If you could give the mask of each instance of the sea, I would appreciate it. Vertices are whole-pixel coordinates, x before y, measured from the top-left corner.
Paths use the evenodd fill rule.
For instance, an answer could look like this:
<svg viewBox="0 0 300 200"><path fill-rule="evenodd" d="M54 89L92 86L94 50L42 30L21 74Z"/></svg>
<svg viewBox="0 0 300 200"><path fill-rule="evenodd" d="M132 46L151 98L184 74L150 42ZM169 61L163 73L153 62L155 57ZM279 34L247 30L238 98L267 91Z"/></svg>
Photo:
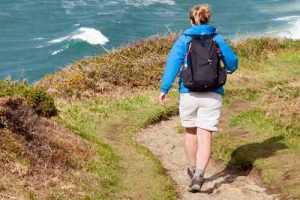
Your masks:
<svg viewBox="0 0 300 200"><path fill-rule="evenodd" d="M263 36L286 37L294 39L300 39L300 0L215 0L207 1L185 0L33 0L0 0L0 78L10 77L16 80L21 80L25 79L32 83L34 83L46 75L61 69L78 60L101 54L129 43L156 35L183 31L189 27L188 11L193 6L200 3L209 3L212 7L212 18L211 23L217 27L217 31L226 38L237 40L247 37L258 37Z"/></svg>

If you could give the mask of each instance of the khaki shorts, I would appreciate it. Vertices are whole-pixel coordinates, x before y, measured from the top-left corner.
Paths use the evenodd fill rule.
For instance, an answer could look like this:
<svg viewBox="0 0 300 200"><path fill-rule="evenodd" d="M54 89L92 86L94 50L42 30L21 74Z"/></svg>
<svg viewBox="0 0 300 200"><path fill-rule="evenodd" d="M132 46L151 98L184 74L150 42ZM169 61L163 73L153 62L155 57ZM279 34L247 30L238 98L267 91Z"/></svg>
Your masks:
<svg viewBox="0 0 300 200"><path fill-rule="evenodd" d="M179 110L181 123L183 127L189 128L196 127L215 132L218 131L218 126L220 118L222 103L222 95L214 92L205 92L203 93L192 92L188 93L184 93L180 94L180 101Z"/></svg>

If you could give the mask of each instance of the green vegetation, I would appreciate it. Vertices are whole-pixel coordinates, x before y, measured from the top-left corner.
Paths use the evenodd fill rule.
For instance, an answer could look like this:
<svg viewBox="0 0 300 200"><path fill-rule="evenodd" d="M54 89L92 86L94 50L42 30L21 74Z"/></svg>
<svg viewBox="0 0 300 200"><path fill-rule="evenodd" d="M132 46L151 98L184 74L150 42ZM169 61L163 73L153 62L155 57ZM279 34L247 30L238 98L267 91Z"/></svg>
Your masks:
<svg viewBox="0 0 300 200"><path fill-rule="evenodd" d="M24 97L37 113L43 116L52 116L57 113L53 99L46 93L44 88L54 96L59 115L53 119L79 135L89 144L89 148L92 153L84 159L74 159L80 167L80 177L86 177L77 181L80 192L69 191L64 194L60 188L51 188L50 193L52 199L76 198L99 199L176 199L175 184L165 173L158 160L146 149L137 145L133 140L134 134L142 128L178 112L176 89L172 90L168 105L164 106L159 105L156 99L158 95L157 90L168 52L176 38L175 33L167 36L158 36L132 44L106 54L77 62L67 68L46 77L36 86L6 81L0 81L0 97L5 96ZM263 183L267 185L271 192L280 192L283 198L300 198L299 188L300 182L299 172L300 160L300 122L299 106L300 80L300 41L262 38L258 39L249 39L232 44L240 58L240 68L237 73L231 76L226 87L226 93L223 112L224 120L221 132L215 136L214 152L213 157L224 162L229 169L245 172L253 168L257 169L261 175ZM0 141L6 141L6 148L9 152L16 146L14 142L9 143L7 138L0 137ZM66 133L57 131L63 141L68 139L63 137ZM19 156L19 148L15 148L14 155ZM178 127L176 131L183 133L182 127ZM70 148L69 152L76 151Z"/></svg>
<svg viewBox="0 0 300 200"><path fill-rule="evenodd" d="M299 135L300 113L299 111L300 101L299 91L300 87L299 81L300 73L299 50L295 51L290 49L282 50L278 49L275 54L269 52L265 59L255 63L255 68L242 64L247 61L242 56L240 70L232 78L227 87L228 92L224 99L226 103L223 110L225 118L225 124L222 132L215 137L214 157L223 161L228 167L233 168L239 171L246 171L250 168L255 167L260 173L263 181L268 187L270 191L282 194L281 198L285 198L291 199L300 197L299 189L300 179L298 175L300 159L300 139ZM298 42L293 45L297 47Z"/></svg>
<svg viewBox="0 0 300 200"><path fill-rule="evenodd" d="M0 97L24 97L29 105L35 110L37 114L42 116L49 117L53 116L57 114L57 110L54 104L54 99L43 89L39 87L29 85L29 84L10 81L8 80L2 80L4 81L0 81Z"/></svg>
<svg viewBox="0 0 300 200"><path fill-rule="evenodd" d="M52 75L49 75L40 81L39 85L51 90L51 93L55 95L55 96L67 98L74 97L78 98L95 96L112 92L126 88L137 88L135 89L151 88L156 87L160 80L167 55L176 38L175 33L164 37L156 36L146 40L140 41L113 51L104 55L97 56L91 59L86 59L73 64L69 67L58 72Z"/></svg>
<svg viewBox="0 0 300 200"><path fill-rule="evenodd" d="M155 100L156 94L151 91L146 93L140 93L130 97L119 98L111 97L105 97L94 100L90 100L69 102L60 102L57 107L61 108L60 116L57 120L61 123L70 128L92 143L96 143L100 146L98 152L102 157L102 164L95 161L91 161L93 172L104 178L107 185L104 187L98 187L98 191L94 191L94 195L102 194L101 198L106 199L119 199L125 196L130 199L176 199L175 187L171 179L165 176L164 171L158 160L146 149L138 146L132 138L135 133L147 125L159 121L163 118L176 112L176 103L162 108ZM108 145L103 146L103 139ZM96 199L93 195L89 198ZM173 94L172 99L177 98Z"/></svg>
<svg viewBox="0 0 300 200"><path fill-rule="evenodd" d="M89 161L98 159L102 160L101 154L96 154L91 144L89 144L78 136L63 129L55 123L45 118L39 117L23 98L13 97L0 98L0 153L1 158L0 163L2 167L0 174L2 178L0 182L1 188L0 198L6 199L12 197L16 199L53 199L53 194L59 194L66 199L77 199L82 196L87 196L78 193L87 192L91 193L91 187L87 188L87 186L92 186L96 183L103 183L103 176L97 177L90 173L85 173L85 169L89 167Z"/></svg>
<svg viewBox="0 0 300 200"><path fill-rule="evenodd" d="M297 176L283 179L277 176L297 170L297 165L286 165L282 160L292 164L295 157L299 160L298 136L299 130L299 116L297 112L299 105L299 90L300 59L299 55L300 45L299 41L264 38L258 39L249 39L232 44L240 59L240 70L231 77L226 87L226 95L224 99L224 110L225 126L223 131L216 136L214 150L214 158L221 160L231 168L243 170L254 167L260 171L264 183L273 191L279 191L286 197L300 197L292 183L300 181ZM158 86L168 52L176 38L175 34L162 37L156 37L133 44L107 54L90 59L81 61L53 75L48 76L40 82L41 86L46 88L59 99L68 99L70 101L59 105L64 123L78 130L88 127L86 131L103 139L114 150L117 155L122 155L116 164L118 169L113 172L120 180L114 187L114 197L126 196L133 197L138 194L134 185L137 181L142 188L144 187L133 174L142 166L150 166L142 175L155 177L156 166L148 163L149 159L156 162L151 154L135 145L131 138L135 132L150 122L159 118L162 108L146 96L155 96L152 91ZM161 178L146 178L162 188L169 188L172 184L167 181L159 181ZM172 191L165 193L154 187L150 191L160 191L166 196L171 195ZM142 152L143 164L138 165L140 156L137 152ZM169 108L173 112L177 111L176 105ZM170 104L175 105L177 101L174 97ZM178 132L182 132L182 128L178 126ZM87 100L73 100L69 99L85 99ZM282 187L288 185L287 189Z"/></svg>
<svg viewBox="0 0 300 200"><path fill-rule="evenodd" d="M267 59L270 55L270 53L277 53L283 50L300 50L300 42L291 39L287 39L265 38L247 38L247 39L240 41L236 43L232 43L232 45L235 51L239 56L239 57L243 59L247 59L247 62L252 61L259 61Z"/></svg>
<svg viewBox="0 0 300 200"><path fill-rule="evenodd" d="M176 33L165 36L157 36L128 45L104 55L97 56L93 58L80 61L73 64L69 67L51 75L46 76L43 80L40 81L39 85L48 89L55 96L61 98L74 98L91 97L101 95L105 95L119 91L125 88L130 89L142 89L146 88L151 89L159 84L168 53L177 37ZM253 70L251 74L255 73L256 65L271 57L276 57L277 53L281 52L285 50L292 51L298 51L300 48L300 42L287 39L286 40L266 38L261 38L257 39L247 39L244 41L233 44L233 47L240 57L240 62L245 69ZM252 95L248 98L254 98Z"/></svg>

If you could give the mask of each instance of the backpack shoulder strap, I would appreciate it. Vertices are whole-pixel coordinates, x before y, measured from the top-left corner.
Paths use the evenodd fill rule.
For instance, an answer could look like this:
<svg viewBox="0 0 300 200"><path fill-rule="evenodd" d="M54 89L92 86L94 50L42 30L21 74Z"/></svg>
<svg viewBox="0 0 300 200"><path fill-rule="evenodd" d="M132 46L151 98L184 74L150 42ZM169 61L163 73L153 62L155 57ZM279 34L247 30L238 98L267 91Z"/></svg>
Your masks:
<svg viewBox="0 0 300 200"><path fill-rule="evenodd" d="M193 39L193 36L189 36L191 37L191 39L187 44L187 48L184 59L184 62L182 66L178 75L178 77L180 77L183 71L187 66L187 61L188 55L190 51L191 47L191 43Z"/></svg>

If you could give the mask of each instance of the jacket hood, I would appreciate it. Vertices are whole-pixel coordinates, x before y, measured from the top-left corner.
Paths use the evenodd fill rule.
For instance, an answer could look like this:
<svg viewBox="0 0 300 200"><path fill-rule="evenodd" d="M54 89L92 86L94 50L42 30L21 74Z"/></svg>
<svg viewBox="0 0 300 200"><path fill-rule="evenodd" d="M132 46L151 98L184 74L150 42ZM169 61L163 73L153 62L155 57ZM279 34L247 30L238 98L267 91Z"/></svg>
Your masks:
<svg viewBox="0 0 300 200"><path fill-rule="evenodd" d="M189 36L206 35L210 35L216 33L216 28L214 26L208 25L195 25L191 27L184 32L185 35Z"/></svg>

